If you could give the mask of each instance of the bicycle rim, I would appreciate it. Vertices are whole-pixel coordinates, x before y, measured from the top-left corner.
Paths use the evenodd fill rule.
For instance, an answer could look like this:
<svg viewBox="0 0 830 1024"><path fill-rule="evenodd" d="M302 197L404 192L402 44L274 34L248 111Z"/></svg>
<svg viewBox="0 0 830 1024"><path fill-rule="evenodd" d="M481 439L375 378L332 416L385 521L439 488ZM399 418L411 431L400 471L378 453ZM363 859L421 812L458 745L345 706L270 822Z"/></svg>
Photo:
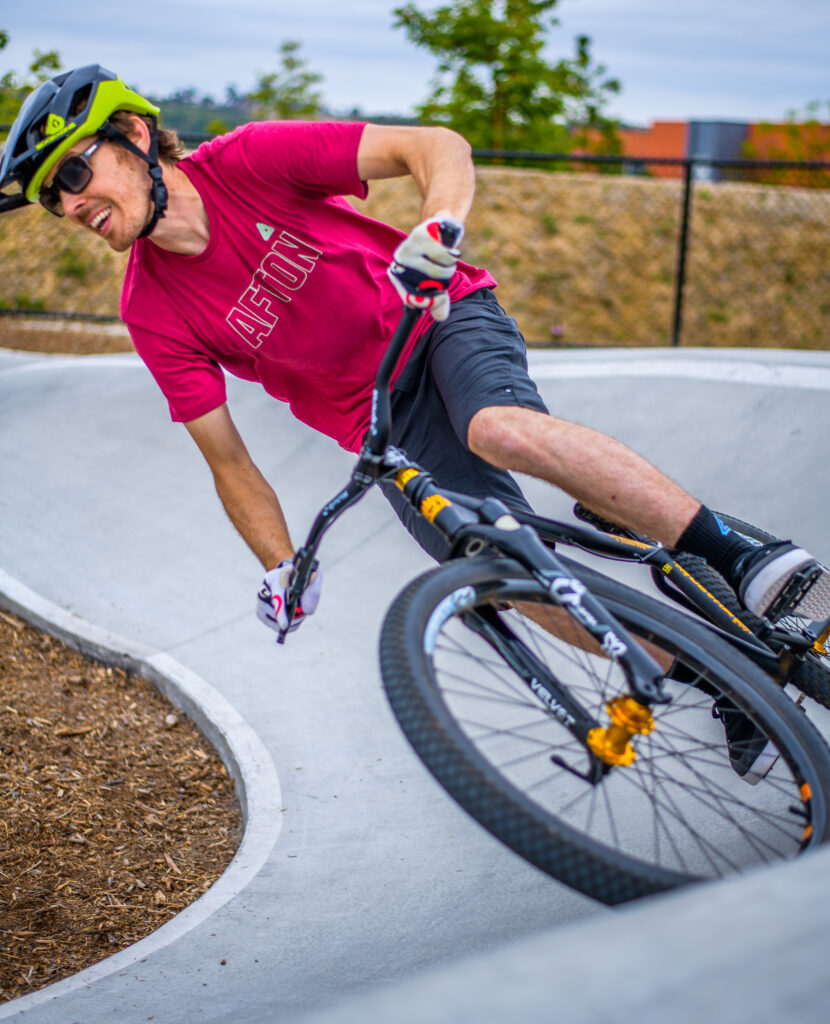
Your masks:
<svg viewBox="0 0 830 1024"><path fill-rule="evenodd" d="M591 762L584 746L484 640L465 626L462 617L475 607L493 609L602 724L607 724L605 704L627 690L618 664L551 635L508 605L516 601L547 605L548 597L518 566L501 558L452 562L415 581L395 601L385 621L381 639L381 670L390 704L413 747L444 788L487 829L536 866L583 893L610 904L795 856L828 839L830 753L804 715L750 662L682 614L580 566L578 574L628 629L676 657L675 680L666 681L673 702L653 709L656 729L634 740L637 756L632 766L613 768L597 786L582 779ZM752 787L734 771L726 748L723 723L711 717L715 696L726 698L768 736L780 755L766 777Z"/></svg>

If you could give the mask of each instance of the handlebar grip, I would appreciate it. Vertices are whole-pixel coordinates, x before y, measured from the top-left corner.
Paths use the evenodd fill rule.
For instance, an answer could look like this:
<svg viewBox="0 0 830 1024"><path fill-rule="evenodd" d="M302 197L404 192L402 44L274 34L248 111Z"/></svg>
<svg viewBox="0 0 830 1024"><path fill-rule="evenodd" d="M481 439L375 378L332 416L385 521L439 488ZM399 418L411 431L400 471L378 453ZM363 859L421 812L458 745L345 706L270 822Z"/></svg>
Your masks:
<svg viewBox="0 0 830 1024"><path fill-rule="evenodd" d="M313 558L309 563L308 554L305 548L301 548L294 557L294 567L285 595L285 610L290 625L310 578L319 567L319 561ZM277 643L283 644L289 631L288 629L278 632Z"/></svg>

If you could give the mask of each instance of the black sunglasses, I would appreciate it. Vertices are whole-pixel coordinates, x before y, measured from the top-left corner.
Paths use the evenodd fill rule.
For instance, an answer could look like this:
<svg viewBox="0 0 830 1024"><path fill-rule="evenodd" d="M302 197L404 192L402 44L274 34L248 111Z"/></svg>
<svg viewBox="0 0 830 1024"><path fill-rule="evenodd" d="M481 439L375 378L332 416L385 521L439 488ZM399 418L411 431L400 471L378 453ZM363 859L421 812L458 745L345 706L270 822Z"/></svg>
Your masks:
<svg viewBox="0 0 830 1024"><path fill-rule="evenodd" d="M83 191L89 183L93 175L89 162L89 157L107 140L101 137L80 154L73 155L67 158L60 166L50 185L41 187L39 198L40 203L51 213L60 216L64 215L60 197L60 191L77 194Z"/></svg>

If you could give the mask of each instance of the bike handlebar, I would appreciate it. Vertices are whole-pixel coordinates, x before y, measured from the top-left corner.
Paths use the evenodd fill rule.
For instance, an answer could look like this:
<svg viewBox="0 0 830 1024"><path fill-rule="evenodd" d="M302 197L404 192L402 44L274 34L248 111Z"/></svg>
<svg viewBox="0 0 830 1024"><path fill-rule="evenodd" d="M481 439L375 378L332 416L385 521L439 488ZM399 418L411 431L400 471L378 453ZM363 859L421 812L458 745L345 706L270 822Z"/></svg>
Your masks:
<svg viewBox="0 0 830 1024"><path fill-rule="evenodd" d="M357 500L366 488L369 476L361 478L360 469L379 465L387 448L391 427L390 381L401 354L422 311L405 307L377 371L373 393L370 427L364 439L361 455L351 481L317 516L305 545L298 550L294 558L294 570L286 594L286 614L290 623L300 601L300 597L317 565L315 554L323 534L336 517ZM277 643L284 644L288 630L278 632Z"/></svg>
<svg viewBox="0 0 830 1024"><path fill-rule="evenodd" d="M401 354L422 312L416 309L405 308L377 371L373 393L370 426L364 440L364 445L372 455L381 456L385 450L389 440L391 425L390 381Z"/></svg>
<svg viewBox="0 0 830 1024"><path fill-rule="evenodd" d="M391 426L391 406L389 392L391 379L400 357L422 311L416 308L404 307L402 315L382 359L376 376L373 395L370 427L364 440L364 446L372 455L379 456L383 454L388 443ZM438 226L442 244L449 249L455 248L463 233L463 226L455 221L441 221ZM423 292L424 298L437 293L439 289L428 289Z"/></svg>
<svg viewBox="0 0 830 1024"><path fill-rule="evenodd" d="M360 496L365 488L363 481L357 483L355 476L360 476L362 468L377 467L387 449L392 424L390 390L392 375L423 310L405 306L378 368L373 390L370 425L365 437L359 462L351 483L317 517L305 546L298 551L294 559L295 567L286 596L286 611L290 622L306 585L317 564L314 556L323 533L330 523ZM463 229L460 223L453 221L443 221L438 224L442 244L453 249L460 239ZM278 643L284 643L287 631L278 633ZM438 292L437 288L423 291L425 297Z"/></svg>

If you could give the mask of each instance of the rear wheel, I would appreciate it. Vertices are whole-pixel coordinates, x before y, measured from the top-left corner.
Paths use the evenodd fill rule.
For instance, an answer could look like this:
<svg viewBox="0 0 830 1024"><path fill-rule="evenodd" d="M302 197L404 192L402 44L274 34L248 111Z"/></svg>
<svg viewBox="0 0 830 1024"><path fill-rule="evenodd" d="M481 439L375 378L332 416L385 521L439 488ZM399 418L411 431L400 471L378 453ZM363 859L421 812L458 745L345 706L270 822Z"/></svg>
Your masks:
<svg viewBox="0 0 830 1024"><path fill-rule="evenodd" d="M666 683L672 703L653 707L654 731L633 738L636 758L631 765L614 767L595 785L587 777L595 761L567 723L567 712L536 689L526 671L508 667L529 652L600 725L608 725L607 702L628 691L617 663L537 624L552 607L549 594L513 561L493 558L449 562L415 581L395 600L384 622L380 650L383 681L391 706L412 746L445 789L487 829L536 866L583 893L610 904L793 856L817 846L830 836L830 751L802 712L764 674L730 646L681 613L572 562L568 564L619 621L671 667ZM756 786L735 773L725 741L724 723L712 714L725 706L736 710L778 760ZM507 660L475 630L493 619L512 630Z"/></svg>

